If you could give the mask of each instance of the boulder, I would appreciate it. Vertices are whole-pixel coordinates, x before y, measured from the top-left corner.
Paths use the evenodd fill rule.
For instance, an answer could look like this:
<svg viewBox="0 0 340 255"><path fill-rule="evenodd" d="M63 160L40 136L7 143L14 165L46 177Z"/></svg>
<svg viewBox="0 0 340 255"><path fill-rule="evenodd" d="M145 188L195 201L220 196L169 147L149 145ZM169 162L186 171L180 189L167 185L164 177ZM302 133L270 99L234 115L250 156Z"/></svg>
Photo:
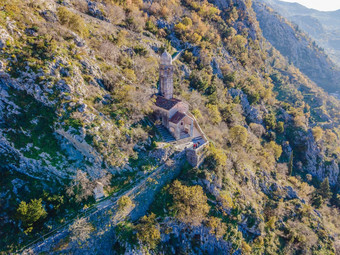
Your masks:
<svg viewBox="0 0 340 255"><path fill-rule="evenodd" d="M41 12L40 11L40 15L47 21L52 23L57 22L58 19L56 14L53 12L49 10L45 10Z"/></svg>
<svg viewBox="0 0 340 255"><path fill-rule="evenodd" d="M103 12L101 11L96 2L91 1L87 1L88 7L88 13L92 16L101 20L102 20L108 21L107 17L106 19Z"/></svg>

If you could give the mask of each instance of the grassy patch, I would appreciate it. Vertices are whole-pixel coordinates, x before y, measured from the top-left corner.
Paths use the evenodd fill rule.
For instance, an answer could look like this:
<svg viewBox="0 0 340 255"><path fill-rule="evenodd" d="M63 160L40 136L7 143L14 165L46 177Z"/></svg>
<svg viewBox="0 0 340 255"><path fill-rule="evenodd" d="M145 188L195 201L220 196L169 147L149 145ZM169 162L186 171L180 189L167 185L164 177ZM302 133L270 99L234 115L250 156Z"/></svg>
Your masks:
<svg viewBox="0 0 340 255"><path fill-rule="evenodd" d="M32 96L20 91L10 91L12 98L11 98L16 105L20 107L19 114L13 114L7 117L4 125L2 128L7 128L10 130L5 133L8 140L12 142L17 149L27 148L27 149L23 150L22 151L25 156L30 158L37 159L41 158L40 155L43 152L48 154L48 160L56 165L61 158L59 153L61 150L59 142L54 133L54 122L56 119L55 109L51 107L48 107L37 101ZM29 144L30 148L27 147Z"/></svg>

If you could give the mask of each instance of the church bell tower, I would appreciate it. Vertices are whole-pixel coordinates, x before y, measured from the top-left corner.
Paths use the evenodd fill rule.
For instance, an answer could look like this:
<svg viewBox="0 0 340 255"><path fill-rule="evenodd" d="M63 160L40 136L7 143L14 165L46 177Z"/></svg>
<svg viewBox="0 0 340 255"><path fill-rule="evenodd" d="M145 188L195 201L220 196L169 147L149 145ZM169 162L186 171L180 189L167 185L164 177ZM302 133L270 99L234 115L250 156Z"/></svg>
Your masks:
<svg viewBox="0 0 340 255"><path fill-rule="evenodd" d="M172 58L170 54L166 51L161 55L161 60L159 70L159 94L167 99L169 99L173 98L173 75L174 69L172 63Z"/></svg>

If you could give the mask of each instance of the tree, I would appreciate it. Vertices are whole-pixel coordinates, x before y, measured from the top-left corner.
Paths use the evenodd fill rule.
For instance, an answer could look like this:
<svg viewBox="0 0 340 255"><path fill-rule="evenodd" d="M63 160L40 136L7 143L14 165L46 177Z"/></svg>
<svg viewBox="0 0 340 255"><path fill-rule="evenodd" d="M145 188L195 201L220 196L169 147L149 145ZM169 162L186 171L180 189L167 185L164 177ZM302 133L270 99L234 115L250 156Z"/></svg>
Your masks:
<svg viewBox="0 0 340 255"><path fill-rule="evenodd" d="M273 131L276 127L276 118L274 114L268 114L264 117L264 121L267 129L272 129Z"/></svg>
<svg viewBox="0 0 340 255"><path fill-rule="evenodd" d="M209 104L208 103L207 108L213 124L217 124L221 122L222 120L220 112L217 105Z"/></svg>
<svg viewBox="0 0 340 255"><path fill-rule="evenodd" d="M314 197L313 196L313 200L312 204L317 208L320 208L323 203L324 203L324 199L321 197L323 196L317 195Z"/></svg>
<svg viewBox="0 0 340 255"><path fill-rule="evenodd" d="M76 202L80 202L87 199L91 196L93 195L93 191L94 187L93 183L87 178L87 174L84 172L80 170L78 170L76 174L76 175L75 179L71 181L70 185L67 188L66 193L70 196L75 196L75 198Z"/></svg>
<svg viewBox="0 0 340 255"><path fill-rule="evenodd" d="M230 139L233 144L238 144L242 146L244 146L246 143L248 138L248 134L247 129L241 126L235 126L230 129Z"/></svg>
<svg viewBox="0 0 340 255"><path fill-rule="evenodd" d="M206 89L210 86L211 82L211 75L210 75L204 71L192 71L189 78L190 82L190 86L200 92L205 92Z"/></svg>
<svg viewBox="0 0 340 255"><path fill-rule="evenodd" d="M137 228L137 237L141 243L145 245L150 249L155 249L159 241L161 236L160 234L159 225L156 220L156 215L152 213L148 216L149 217L145 216L141 219L141 223L137 225L136 230Z"/></svg>
<svg viewBox="0 0 340 255"><path fill-rule="evenodd" d="M293 174L293 151L290 156L289 162L288 165L288 175L292 176L291 175Z"/></svg>
<svg viewBox="0 0 340 255"><path fill-rule="evenodd" d="M90 233L93 232L94 229L91 223L87 222L85 218L79 218L81 219L77 219L69 228L69 229L71 233L71 239L74 241L80 241L84 242L85 241L90 237Z"/></svg>
<svg viewBox="0 0 340 255"><path fill-rule="evenodd" d="M249 125L252 132L259 138L265 133L265 130L263 126L259 124L255 123L250 123L250 125Z"/></svg>
<svg viewBox="0 0 340 255"><path fill-rule="evenodd" d="M209 148L209 151L210 153L207 159L207 160L211 166L211 167L215 167L221 165L221 166L225 166L226 165L227 157L225 153L222 149L217 148L211 145Z"/></svg>
<svg viewBox="0 0 340 255"><path fill-rule="evenodd" d="M329 181L328 177L326 177L323 182L322 182L318 191L318 194L322 196L322 198L326 199L330 199L332 194L329 183Z"/></svg>
<svg viewBox="0 0 340 255"><path fill-rule="evenodd" d="M118 206L120 211L124 211L128 209L129 208L133 207L134 205L131 199L126 195L122 196L118 201Z"/></svg>
<svg viewBox="0 0 340 255"><path fill-rule="evenodd" d="M267 149L268 149L274 153L274 156L277 161L280 157L282 153L282 147L274 142L275 141L272 141L266 145Z"/></svg>
<svg viewBox="0 0 340 255"><path fill-rule="evenodd" d="M207 223L207 227L211 228L210 229L210 233L214 234L218 240L219 239L221 238L225 235L227 227L225 223L220 220L222 219L215 217L210 217Z"/></svg>
<svg viewBox="0 0 340 255"><path fill-rule="evenodd" d="M318 127L314 127L312 130L313 136L316 142L317 142L321 139L323 135L323 131L322 128Z"/></svg>
<svg viewBox="0 0 340 255"><path fill-rule="evenodd" d="M38 221L46 217L47 213L42 204L42 199L33 199L28 203L24 202L26 201L21 201L18 208L17 207L17 212L20 220L22 220L22 221L26 227L26 232L31 232L33 229L33 225Z"/></svg>
<svg viewBox="0 0 340 255"><path fill-rule="evenodd" d="M283 133L284 131L284 122L280 121L277 123L277 125L276 129L278 133Z"/></svg>
<svg viewBox="0 0 340 255"><path fill-rule="evenodd" d="M202 187L197 185L189 187L181 184L178 180L175 180L171 186L169 190L170 195L172 195L173 199L173 205L171 209L175 214L177 219L187 224L192 224L190 225L196 226L200 225L205 218L211 207L207 203L207 197L204 193Z"/></svg>

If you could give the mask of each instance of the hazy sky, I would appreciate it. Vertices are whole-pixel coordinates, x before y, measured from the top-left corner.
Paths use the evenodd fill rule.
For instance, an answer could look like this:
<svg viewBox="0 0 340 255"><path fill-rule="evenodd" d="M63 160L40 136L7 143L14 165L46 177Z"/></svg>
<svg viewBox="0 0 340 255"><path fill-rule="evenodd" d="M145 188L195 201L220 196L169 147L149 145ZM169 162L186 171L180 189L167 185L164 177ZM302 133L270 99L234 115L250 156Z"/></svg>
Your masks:
<svg viewBox="0 0 340 255"><path fill-rule="evenodd" d="M331 11L340 9L340 0L282 0L280 1L291 2L296 2L301 4L309 8L311 8L323 11Z"/></svg>

